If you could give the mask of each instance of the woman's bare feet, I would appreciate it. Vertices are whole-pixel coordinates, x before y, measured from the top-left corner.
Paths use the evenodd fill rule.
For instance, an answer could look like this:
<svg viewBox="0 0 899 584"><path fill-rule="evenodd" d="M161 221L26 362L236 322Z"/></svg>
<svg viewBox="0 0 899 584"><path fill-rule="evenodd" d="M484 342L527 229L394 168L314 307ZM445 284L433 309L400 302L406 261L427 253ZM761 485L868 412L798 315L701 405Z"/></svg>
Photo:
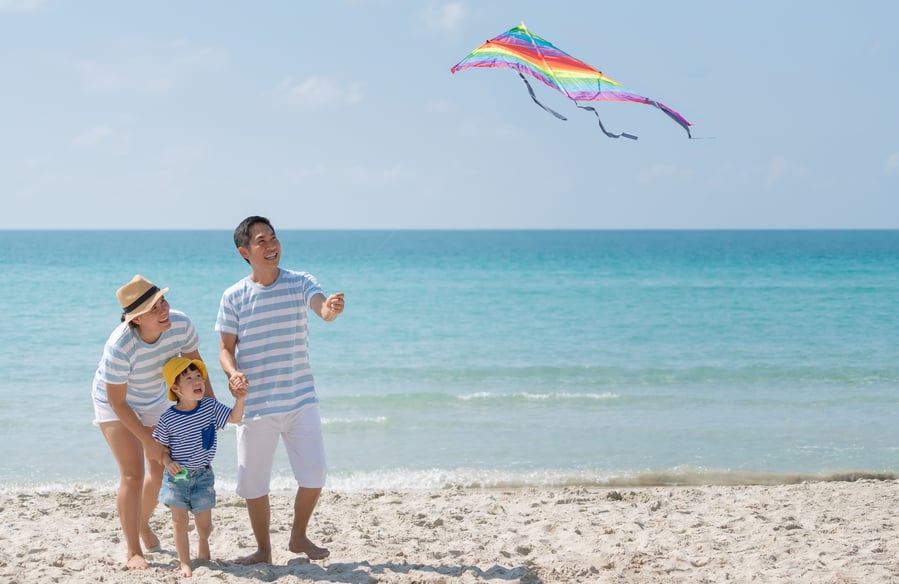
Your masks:
<svg viewBox="0 0 899 584"><path fill-rule="evenodd" d="M235 563L241 565L251 565L261 563L271 563L271 555L270 550L268 553L258 550L255 553L234 560Z"/></svg>
<svg viewBox="0 0 899 584"><path fill-rule="evenodd" d="M145 570L149 568L149 565L143 556L139 554L135 554L130 557L127 562L126 566L128 570Z"/></svg>
<svg viewBox="0 0 899 584"><path fill-rule="evenodd" d="M305 553L310 560L321 560L329 557L330 553L328 549L317 546L311 542L308 538L305 538L301 543L297 544L292 540L289 544L289 550L294 553Z"/></svg>
<svg viewBox="0 0 899 584"><path fill-rule="evenodd" d="M192 578L192 569L189 563L180 563L180 576L184 578Z"/></svg>

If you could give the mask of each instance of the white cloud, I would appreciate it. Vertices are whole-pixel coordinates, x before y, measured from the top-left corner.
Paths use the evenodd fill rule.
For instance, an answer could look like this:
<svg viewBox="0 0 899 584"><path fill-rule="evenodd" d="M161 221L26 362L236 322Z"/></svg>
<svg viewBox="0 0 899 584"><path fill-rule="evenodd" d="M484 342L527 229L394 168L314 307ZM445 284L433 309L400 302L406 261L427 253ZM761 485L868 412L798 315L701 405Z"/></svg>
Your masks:
<svg viewBox="0 0 899 584"><path fill-rule="evenodd" d="M398 163L390 167L370 169L358 167L351 169L351 178L356 182L365 184L376 183L393 183L405 180L414 176L414 172L411 172Z"/></svg>
<svg viewBox="0 0 899 584"><path fill-rule="evenodd" d="M452 113L456 110L455 104L450 100L443 98L430 99L425 104L425 111L439 115L446 115Z"/></svg>
<svg viewBox="0 0 899 584"><path fill-rule="evenodd" d="M325 107L337 104L348 105L354 105L361 102L364 94L364 84L358 81L343 83L333 79L312 76L302 81L297 81L289 77L281 82L280 89L285 101L291 106L301 108L316 108Z"/></svg>
<svg viewBox="0 0 899 584"><path fill-rule="evenodd" d="M771 161L768 166L766 174L766 183L770 186L780 182L784 177L787 171L787 162L782 156Z"/></svg>
<svg viewBox="0 0 899 584"><path fill-rule="evenodd" d="M75 136L72 140L72 144L79 148L88 149L97 147L105 143L109 143L117 138L117 134L109 125L99 125L88 129Z"/></svg>
<svg viewBox="0 0 899 584"><path fill-rule="evenodd" d="M0 0L0 12L30 12L39 9L43 3L43 0Z"/></svg>
<svg viewBox="0 0 899 584"><path fill-rule="evenodd" d="M693 170L684 168L672 163L666 164L657 164L642 170L638 176L639 181L645 183L650 183L662 181L666 182L671 181L685 182L689 180L693 177Z"/></svg>
<svg viewBox="0 0 899 584"><path fill-rule="evenodd" d="M105 60L87 60L75 62L74 66L80 77L81 85L86 91L99 92L134 91L153 93L168 91L180 81L194 77L198 72L211 70L222 66L226 59L223 51L215 47L193 47L182 41L176 41L160 47L121 47L113 50L117 55Z"/></svg>
<svg viewBox="0 0 899 584"><path fill-rule="evenodd" d="M162 158L166 164L174 166L192 166L204 161L208 158L208 150L204 145L190 144L177 144L167 147L162 153Z"/></svg>
<svg viewBox="0 0 899 584"><path fill-rule="evenodd" d="M450 32L454 32L459 29L460 25L468 15L468 8L461 2L431 2L424 9L422 18L426 27L432 30L444 30Z"/></svg>
<svg viewBox="0 0 899 584"><path fill-rule="evenodd" d="M895 152L888 156L884 163L884 174L889 175L899 174L899 152Z"/></svg>

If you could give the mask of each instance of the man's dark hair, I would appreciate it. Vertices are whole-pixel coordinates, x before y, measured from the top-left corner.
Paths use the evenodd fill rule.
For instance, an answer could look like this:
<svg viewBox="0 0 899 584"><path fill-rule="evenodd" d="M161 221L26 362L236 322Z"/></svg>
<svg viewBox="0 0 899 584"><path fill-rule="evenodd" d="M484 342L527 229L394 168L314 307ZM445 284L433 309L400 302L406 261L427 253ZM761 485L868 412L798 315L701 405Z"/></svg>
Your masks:
<svg viewBox="0 0 899 584"><path fill-rule="evenodd" d="M248 248L249 244L249 233L252 226L258 223L266 224L271 229L273 234L276 233L271 223L266 217L258 216L249 216L242 221L237 227L234 232L234 242L237 248L241 247Z"/></svg>

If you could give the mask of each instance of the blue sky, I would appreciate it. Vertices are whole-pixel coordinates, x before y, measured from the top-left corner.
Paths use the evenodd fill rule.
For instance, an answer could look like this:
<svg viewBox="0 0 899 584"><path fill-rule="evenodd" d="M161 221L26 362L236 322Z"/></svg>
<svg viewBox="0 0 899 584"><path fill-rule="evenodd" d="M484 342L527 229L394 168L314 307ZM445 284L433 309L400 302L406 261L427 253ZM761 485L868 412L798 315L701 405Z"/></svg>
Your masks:
<svg viewBox="0 0 899 584"><path fill-rule="evenodd" d="M241 2L133 2L78 0L0 0L0 198L0 229L230 229L247 214L267 214L281 229L580 228L898 228L899 220L899 3L890 1L612 2L361 0ZM600 103L605 126L639 135L640 141L610 140L600 133L593 117L540 83L532 84L542 102L569 117L563 123L534 106L518 76L507 70L469 70L452 75L449 68L484 41L520 23L637 92L668 104L694 123L694 141L656 109L631 103Z"/></svg>

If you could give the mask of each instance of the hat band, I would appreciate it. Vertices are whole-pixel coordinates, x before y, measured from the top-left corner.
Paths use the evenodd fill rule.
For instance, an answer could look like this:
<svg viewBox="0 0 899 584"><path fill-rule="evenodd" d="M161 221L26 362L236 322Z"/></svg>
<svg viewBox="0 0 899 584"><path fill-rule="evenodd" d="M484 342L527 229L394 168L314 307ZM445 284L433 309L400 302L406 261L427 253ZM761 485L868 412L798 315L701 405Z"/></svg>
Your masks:
<svg viewBox="0 0 899 584"><path fill-rule="evenodd" d="M123 309L123 313L127 314L132 311L138 307L143 303L150 298L160 290L155 284L136 300L128 306Z"/></svg>

